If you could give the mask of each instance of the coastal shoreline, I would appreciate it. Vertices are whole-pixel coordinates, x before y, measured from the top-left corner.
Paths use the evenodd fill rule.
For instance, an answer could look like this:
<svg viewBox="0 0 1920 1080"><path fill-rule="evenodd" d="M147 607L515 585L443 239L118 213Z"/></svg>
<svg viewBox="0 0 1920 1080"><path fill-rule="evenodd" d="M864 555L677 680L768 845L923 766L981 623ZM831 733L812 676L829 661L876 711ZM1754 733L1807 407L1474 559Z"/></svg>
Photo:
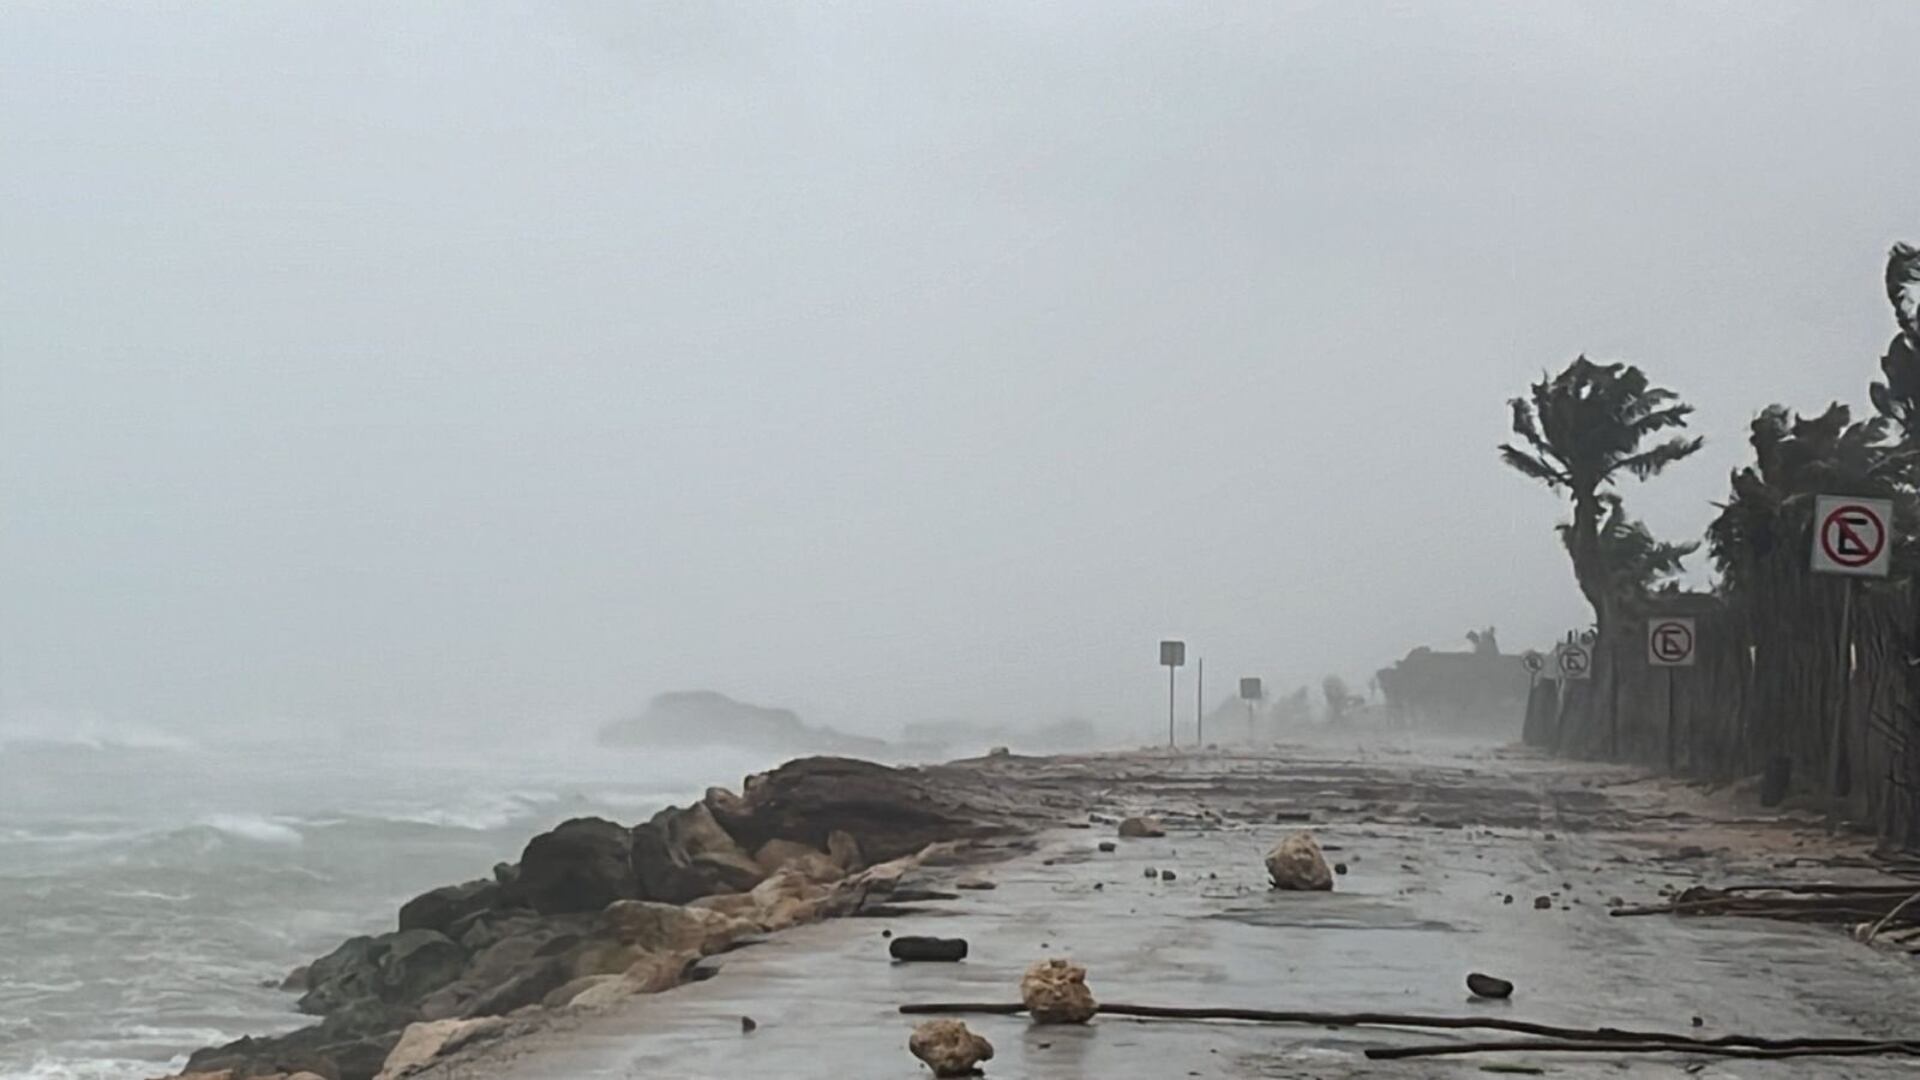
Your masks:
<svg viewBox="0 0 1920 1080"><path fill-rule="evenodd" d="M970 837L943 837L891 861L889 891L825 891L804 916L707 950L678 977L642 990L628 985L576 1004L523 1006L391 1073L449 1080L529 1080L548 1076L725 1075L797 1052L808 1056L798 1075L831 1075L872 1055L898 1052L910 1027L890 1011L912 999L1005 1000L1025 963L1066 952L1091 967L1095 985L1131 999L1189 1005L1195 993L1267 1007L1292 992L1298 973L1275 983L1240 960L1283 938L1315 954L1311 979L1360 1008L1413 991L1380 983L1381 970L1417 986L1428 976L1457 989L1463 948L1485 955L1567 1020L1618 1021L1576 998L1541 994L1541 979L1565 979L1528 956L1537 950L1567 969L1620 923L1603 919L1610 900L1731 872L1871 876L1864 840L1820 837L1815 824L1794 815L1757 817L1743 798L1648 777L1632 769L1552 760L1528 751L1359 739L1240 752L1148 752L974 759L902 774L937 777L946 797L990 809ZM1265 889L1259 856L1278 837L1309 828L1348 873L1323 899L1277 899ZM964 964L895 964L886 959L887 933L965 935L975 947ZM1750 934L1761 955L1807 945L1805 928ZM1157 816L1165 836L1120 840L1115 823L1134 812ZM752 911L752 892L694 898L688 911ZM1034 1070L1050 1066L1037 1041L1019 1036ZM1367 943L1352 955L1323 953L1340 941ZM1551 894L1558 911L1535 912L1531 900ZM1153 1075L1114 1061L1109 1075ZM781 829L820 829L790 816ZM1348 1076L1330 1066L1301 1076ZM1791 1027L1786 1004L1768 1004Z"/></svg>

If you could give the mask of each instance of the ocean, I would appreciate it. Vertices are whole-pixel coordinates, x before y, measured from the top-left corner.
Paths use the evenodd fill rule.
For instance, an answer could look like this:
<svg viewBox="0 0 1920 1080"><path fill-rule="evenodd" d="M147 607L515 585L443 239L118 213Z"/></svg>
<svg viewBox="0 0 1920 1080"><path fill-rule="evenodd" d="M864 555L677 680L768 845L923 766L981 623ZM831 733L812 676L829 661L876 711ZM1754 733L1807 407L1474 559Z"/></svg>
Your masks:
<svg viewBox="0 0 1920 1080"><path fill-rule="evenodd" d="M715 783L737 788L743 775L778 762L743 751L612 751L544 733L532 748L358 745L315 739L294 743L201 742L141 728L41 727L0 729L0 1080L144 1080L178 1068L189 1051L244 1035L285 1031L314 1021L293 1011L294 996L274 988L289 970L330 950L347 936L390 930L399 904L433 886L489 875L495 862L515 859L530 836L569 817L593 814L632 824Z"/></svg>

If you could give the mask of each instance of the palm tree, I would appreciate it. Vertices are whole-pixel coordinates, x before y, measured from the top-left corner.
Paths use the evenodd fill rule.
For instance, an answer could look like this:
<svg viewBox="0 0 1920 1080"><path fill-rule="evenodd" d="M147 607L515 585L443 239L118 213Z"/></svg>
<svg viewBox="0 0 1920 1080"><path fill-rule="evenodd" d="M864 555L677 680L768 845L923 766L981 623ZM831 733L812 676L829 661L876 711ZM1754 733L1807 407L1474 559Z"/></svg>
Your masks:
<svg viewBox="0 0 1920 1080"><path fill-rule="evenodd" d="M1602 634L1611 626L1615 597L1602 529L1602 516L1610 501L1617 508L1618 498L1604 491L1625 474L1644 481L1701 449L1704 439L1676 436L1647 445L1661 431L1685 428L1693 408L1668 389L1653 387L1639 367L1617 363L1601 365L1579 356L1562 373L1532 385L1529 397L1511 399L1513 431L1524 445L1501 444L1501 460L1514 469L1570 496L1574 519L1562 530L1579 586L1593 609Z"/></svg>
<svg viewBox="0 0 1920 1080"><path fill-rule="evenodd" d="M1897 573L1912 564L1913 503L1901 494L1913 490L1919 453L1889 443L1889 416L1855 422L1846 406L1836 403L1816 417L1801 417L1778 405L1767 408L1750 424L1755 463L1731 473L1731 494L1707 528L1708 548L1720 576L1720 589L1743 622L1747 640L1755 652L1743 749L1752 759L1731 765L1757 768L1769 754L1783 754L1805 762L1823 761L1829 753L1822 726L1805 720L1829 714L1835 681L1845 677L1832 644L1842 605L1830 582L1818 581L1808 565L1815 497L1828 494L1894 499L1893 546Z"/></svg>
<svg viewBox="0 0 1920 1080"><path fill-rule="evenodd" d="M1898 329L1881 363L1887 381L1871 383L1870 396L1880 414L1900 425L1909 445L1920 441L1920 248L1897 242L1890 251L1885 277L1888 298L1893 308Z"/></svg>
<svg viewBox="0 0 1920 1080"><path fill-rule="evenodd" d="M1600 497L1608 511L1597 531L1600 563L1605 569L1607 594L1615 601L1643 598L1664 587L1673 588L1672 580L1684 572L1684 559L1699 549L1699 542L1674 543L1657 539L1644 523L1630 518L1617 494L1607 493ZM1564 543L1571 549L1573 525L1564 523L1557 527Z"/></svg>

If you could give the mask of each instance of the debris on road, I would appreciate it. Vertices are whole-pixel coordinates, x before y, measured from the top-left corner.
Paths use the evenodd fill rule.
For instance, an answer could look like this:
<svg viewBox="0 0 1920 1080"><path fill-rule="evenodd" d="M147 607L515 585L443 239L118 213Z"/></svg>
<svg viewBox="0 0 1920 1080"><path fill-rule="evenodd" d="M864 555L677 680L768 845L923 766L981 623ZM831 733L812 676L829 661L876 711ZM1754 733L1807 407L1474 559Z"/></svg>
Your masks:
<svg viewBox="0 0 1920 1080"><path fill-rule="evenodd" d="M1297 831L1284 838L1266 855L1265 864L1274 887L1281 890L1302 891L1327 891L1333 888L1333 875L1316 840L1310 832Z"/></svg>
<svg viewBox="0 0 1920 1080"><path fill-rule="evenodd" d="M1687 916L1736 916L1846 925L1853 927L1856 938L1867 943L1891 930L1903 938L1920 930L1920 896L1912 882L1880 885L1798 884L1739 885L1720 888L1693 886L1673 895L1668 902L1655 905L1613 908L1608 914L1619 917L1664 914Z"/></svg>
<svg viewBox="0 0 1920 1080"><path fill-rule="evenodd" d="M1055 957L1036 963L1027 970L1021 981L1022 1005L1037 1024L1084 1024L1096 1013L1097 1005L1086 982L1086 969L1064 958Z"/></svg>
<svg viewBox="0 0 1920 1080"><path fill-rule="evenodd" d="M888 952L894 960L908 962L955 962L965 959L968 954L968 942L961 938L942 938L927 936L902 936L891 939Z"/></svg>
<svg viewBox="0 0 1920 1080"><path fill-rule="evenodd" d="M908 1048L913 1055L931 1068L936 1077L946 1078L971 1076L979 1073L978 1063L992 1059L995 1051L988 1040L972 1031L960 1020L934 1020L917 1025L908 1040Z"/></svg>
<svg viewBox="0 0 1920 1080"><path fill-rule="evenodd" d="M1471 993L1477 997L1495 999L1507 999L1513 994L1514 984L1508 980L1478 972L1467 974L1466 984Z"/></svg>
<svg viewBox="0 0 1920 1080"><path fill-rule="evenodd" d="M1770 1038L1733 1034L1711 1037L1607 1027L1581 1029L1496 1017L1262 1010L1232 1007L1217 1008L1107 1004L1096 1005L1092 1013L1144 1019L1191 1020L1231 1020L1330 1027L1378 1027L1451 1030L1484 1029L1528 1035L1533 1039L1367 1048L1364 1056L1375 1061L1495 1052L1656 1053L1762 1059L1826 1056L1920 1056L1920 1039L1821 1037ZM907 1015L964 1013L1011 1016L1030 1009L1024 1004L974 1003L922 1003L901 1005L898 1011Z"/></svg>

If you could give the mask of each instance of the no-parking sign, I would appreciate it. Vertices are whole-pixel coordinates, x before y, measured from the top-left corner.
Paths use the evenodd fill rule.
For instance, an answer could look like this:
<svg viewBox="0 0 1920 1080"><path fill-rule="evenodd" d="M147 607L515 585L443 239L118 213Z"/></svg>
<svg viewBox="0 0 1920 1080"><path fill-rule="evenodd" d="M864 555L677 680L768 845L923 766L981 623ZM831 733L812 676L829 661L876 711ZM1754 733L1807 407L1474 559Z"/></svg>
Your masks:
<svg viewBox="0 0 1920 1080"><path fill-rule="evenodd" d="M1697 642L1694 617L1664 617L1648 620L1648 664L1657 667L1687 667L1696 666Z"/></svg>
<svg viewBox="0 0 1920 1080"><path fill-rule="evenodd" d="M1815 572L1885 578L1890 571L1892 506L1889 500L1822 495L1816 498L1811 567Z"/></svg>

